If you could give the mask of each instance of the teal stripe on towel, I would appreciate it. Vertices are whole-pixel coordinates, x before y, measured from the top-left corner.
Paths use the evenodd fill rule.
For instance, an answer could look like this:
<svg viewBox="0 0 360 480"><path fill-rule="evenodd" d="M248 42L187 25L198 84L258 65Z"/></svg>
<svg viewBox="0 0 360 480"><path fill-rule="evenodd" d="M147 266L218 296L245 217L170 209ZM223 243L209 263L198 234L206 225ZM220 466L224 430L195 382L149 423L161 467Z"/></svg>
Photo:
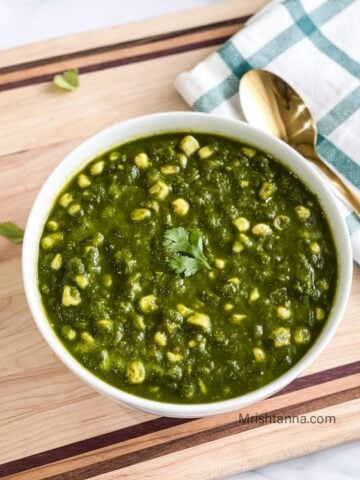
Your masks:
<svg viewBox="0 0 360 480"><path fill-rule="evenodd" d="M217 52L226 64L234 75L239 78L250 69L252 68L248 62L240 53L231 41L227 41Z"/></svg>
<svg viewBox="0 0 360 480"><path fill-rule="evenodd" d="M317 152L327 161L332 165L351 182L358 188L360 188L360 166L353 160L343 152L336 147L333 143L321 135L318 135Z"/></svg>
<svg viewBox="0 0 360 480"><path fill-rule="evenodd" d="M360 109L360 87L357 87L345 97L333 108L325 115L319 120L318 125L318 129L320 133L324 136L326 136L333 132L336 128L349 118L355 112Z"/></svg>
<svg viewBox="0 0 360 480"><path fill-rule="evenodd" d="M194 110L204 112L210 112L218 106L233 96L238 90L239 85L239 81L238 77L233 74L231 74L221 83L215 88L211 91L211 95L204 95L199 98L192 106Z"/></svg>
<svg viewBox="0 0 360 480"><path fill-rule="evenodd" d="M243 57L231 41L227 42L218 52L222 59L230 69L232 73L223 81L198 98L191 107L197 111L210 112L226 100L230 98L238 92L238 80L242 74L252 67L263 68L280 54L305 37L304 32L295 24L286 29L248 58ZM340 0L336 2L332 1L326 2L312 12L308 17L317 25L324 25L334 16L353 0ZM293 0L288 1L283 4L293 3ZM234 83L234 75L238 79ZM238 64L244 62L244 67ZM300 21L302 17L298 19Z"/></svg>
<svg viewBox="0 0 360 480"><path fill-rule="evenodd" d="M335 45L320 31L312 20L309 15L307 15L301 3L297 1L289 1L284 4L300 29L312 42L316 47L355 77L360 79L360 64ZM342 4L347 2L338 2Z"/></svg>

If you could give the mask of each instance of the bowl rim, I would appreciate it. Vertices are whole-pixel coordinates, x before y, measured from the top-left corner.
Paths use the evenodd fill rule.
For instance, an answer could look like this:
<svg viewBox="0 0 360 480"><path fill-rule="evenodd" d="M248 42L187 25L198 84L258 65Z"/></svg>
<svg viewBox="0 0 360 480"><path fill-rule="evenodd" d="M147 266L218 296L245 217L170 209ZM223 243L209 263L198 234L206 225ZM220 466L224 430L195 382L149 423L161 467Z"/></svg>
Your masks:
<svg viewBox="0 0 360 480"><path fill-rule="evenodd" d="M27 301L34 320L43 336L51 348L69 369L93 388L107 396L129 406L154 414L181 417L201 417L235 410L269 397L289 384L317 358L332 338L342 318L350 293L352 273L352 251L348 230L334 198L318 172L296 151L280 140L242 121L196 112L166 112L146 115L121 122L105 129L88 138L63 158L43 184L31 208L25 231L22 253L22 264L23 280ZM337 252L338 273L336 293L330 314L317 340L299 361L283 374L260 388L230 399L207 403L181 404L147 399L127 392L105 382L81 365L63 345L51 327L42 304L37 281L37 257L41 232L48 214L60 190L52 188L64 168L74 162L73 171L69 172L61 181L62 186L79 171L99 154L135 138L141 138L158 133L175 131L210 132L242 141L241 135L253 137L254 141L244 141L250 144L266 143L267 147L259 146L263 151L268 152L275 149L283 153L274 157L292 171L313 191L313 186L309 187L309 180L304 180L303 175L309 177L316 188L316 194L327 216ZM131 128L135 129L143 123L153 125L163 122L164 128L144 128L149 133L142 133L99 148L95 145L106 143L105 139L113 135L121 137L121 131ZM193 121L208 126L190 128L186 126ZM224 130L239 130L238 136L225 134ZM94 154L86 159L79 160L89 149ZM173 123L180 122L184 127L168 128ZM48 206L46 214L44 205Z"/></svg>

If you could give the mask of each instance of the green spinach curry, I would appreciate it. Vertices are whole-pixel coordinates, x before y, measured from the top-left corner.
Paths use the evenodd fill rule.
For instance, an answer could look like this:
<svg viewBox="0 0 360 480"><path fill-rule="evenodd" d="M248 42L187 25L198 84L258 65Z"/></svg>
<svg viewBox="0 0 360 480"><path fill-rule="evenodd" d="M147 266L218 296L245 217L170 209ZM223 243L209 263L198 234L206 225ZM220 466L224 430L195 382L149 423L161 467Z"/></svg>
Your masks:
<svg viewBox="0 0 360 480"><path fill-rule="evenodd" d="M318 200L298 178L268 154L228 138L206 134L173 133L136 140L113 149L93 161L72 179L57 199L46 223L39 247L39 287L50 324L65 347L83 366L108 383L133 394L160 401L183 403L213 402L237 396L258 388L278 377L296 363L313 344L324 326L334 298L337 275L336 253L328 224Z"/></svg>

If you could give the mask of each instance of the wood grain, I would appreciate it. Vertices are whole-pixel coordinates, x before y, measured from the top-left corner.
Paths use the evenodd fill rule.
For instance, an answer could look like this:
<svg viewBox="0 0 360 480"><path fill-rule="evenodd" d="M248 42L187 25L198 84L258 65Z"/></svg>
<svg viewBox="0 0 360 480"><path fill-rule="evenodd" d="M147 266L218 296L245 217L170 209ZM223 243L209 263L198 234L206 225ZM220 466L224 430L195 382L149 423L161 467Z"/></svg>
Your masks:
<svg viewBox="0 0 360 480"><path fill-rule="evenodd" d="M159 479L167 477L203 479L214 478L351 440L359 437L360 331L358 320L360 301L360 270L355 268L351 299L345 316L332 342L314 364L299 378L275 396L243 410L216 417L189 421L158 418L123 407L99 395L81 382L56 358L37 330L26 305L21 278L20 248L0 238L0 470L0 477L40 480L46 478L102 478ZM43 181L62 158L85 138L106 126L144 113L188 109L173 89L174 78L208 55L214 47L237 29L244 18L265 2L245 0L229 2L191 14L187 13L127 26L55 40L0 53L0 113L0 217L24 225L32 203ZM279 414L336 415L336 425L239 424L239 413L253 415L270 412ZM72 95L56 90L47 80L56 70L78 65L82 69L81 88Z"/></svg>
<svg viewBox="0 0 360 480"><path fill-rule="evenodd" d="M262 427L261 432L255 429L240 433L223 439L205 443L195 447L136 464L126 469L126 480L132 480L144 479L151 480L163 478L171 472L171 478L191 480L207 480L219 478L235 473L249 470L263 466L269 463L275 462L321 450L338 444L340 435L344 442L358 439L358 429L354 424L353 420L360 408L360 399L354 401L348 402L341 407L335 406L319 411L322 415L335 415L343 420L333 426L308 424L304 426L279 424L275 426L270 424ZM92 478L99 480L111 480L121 478L123 470L113 470L107 473L101 473ZM344 426L350 424L344 433ZM270 445L276 445L278 448L271 448Z"/></svg>
<svg viewBox="0 0 360 480"><path fill-rule="evenodd" d="M0 92L25 86L51 81L55 74L70 68L78 68L81 74L88 73L155 59L210 46L217 46L223 43L237 30L246 17L241 17L228 25L218 24L217 28L212 28L212 34L210 38L208 30L196 31L187 30L175 32L173 36L169 35L162 35L155 37L151 37L141 42L128 42L116 45L117 48L97 49L86 55L82 52L57 58L52 57L45 61L23 64L20 69L6 69L0 70Z"/></svg>
<svg viewBox="0 0 360 480"><path fill-rule="evenodd" d="M360 362L352 367L355 373L334 380L334 376L342 372L332 372L332 381L323 381L319 373L317 379L311 378L317 383L307 390L307 395L312 399L304 401L303 385L298 380L293 383L293 390L290 394L285 391L279 393L272 398L237 412L230 413L226 415L214 417L210 419L192 420L156 419L93 438L71 444L17 461L9 463L6 467L11 472L19 471L26 466L44 466L35 470L37 479L46 478L52 474L77 471L77 476L80 476L79 470L84 468L91 469L94 465L94 456L90 453L96 449L96 463L101 463L100 469L107 470L116 456L118 464L129 466L140 457L154 458L166 450L194 447L214 437L224 438L229 435L247 431L262 426L258 424L239 424L239 414L254 416L255 414L284 415L291 410L293 415L307 408L311 411L315 409L314 405L323 407L327 405L342 401L346 398L350 399L359 394ZM320 384L322 385L320 398L316 398Z"/></svg>
<svg viewBox="0 0 360 480"><path fill-rule="evenodd" d="M77 34L61 38L51 39L44 42L38 42L31 45L22 46L0 52L0 66L5 67L21 65L25 63L60 55L68 55L74 52L91 50L115 45L119 43L143 39L144 37L155 36L185 29L197 28L222 21L232 20L236 18L249 16L266 4L269 0L225 0L224 2L205 8L195 9L151 19L145 22L136 22Z"/></svg>

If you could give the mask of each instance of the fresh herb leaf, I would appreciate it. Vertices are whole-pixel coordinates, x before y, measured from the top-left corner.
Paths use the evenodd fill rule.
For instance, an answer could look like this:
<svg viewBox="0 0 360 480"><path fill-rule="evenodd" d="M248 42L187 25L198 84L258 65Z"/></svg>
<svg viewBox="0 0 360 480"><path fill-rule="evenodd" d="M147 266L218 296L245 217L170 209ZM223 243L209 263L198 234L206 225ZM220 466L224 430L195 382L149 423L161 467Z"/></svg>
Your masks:
<svg viewBox="0 0 360 480"><path fill-rule="evenodd" d="M25 231L12 222L6 221L8 222L0 223L0 234L9 240L17 244L21 244L23 240L24 232Z"/></svg>
<svg viewBox="0 0 360 480"><path fill-rule="evenodd" d="M177 228L169 229L165 232L163 244L168 251L172 253L191 253L191 246L189 242L189 236L186 230L182 226Z"/></svg>
<svg viewBox="0 0 360 480"><path fill-rule="evenodd" d="M203 242L201 230L196 229L189 234L182 226L177 228L169 229L165 232L163 244L166 249L171 255L169 262L170 268L179 274L183 274L186 276L190 276L196 273L200 269L204 268L209 269L211 268L207 261L203 251Z"/></svg>
<svg viewBox="0 0 360 480"><path fill-rule="evenodd" d="M53 78L53 80L54 84L58 86L60 88L64 89L68 91L72 91L76 90L79 86L79 84L78 69L69 69L71 70L67 70L60 74L56 74Z"/></svg>
<svg viewBox="0 0 360 480"><path fill-rule="evenodd" d="M196 273L199 270L198 261L194 258L182 255L176 255L170 259L169 264L172 270L173 270L178 274L182 274L182 273L186 276L190 276Z"/></svg>
<svg viewBox="0 0 360 480"><path fill-rule="evenodd" d="M191 232L190 238L190 242L194 245L198 245L196 246L200 249L201 253L203 249L203 244L202 235L201 231L199 229L195 229L195 230Z"/></svg>

